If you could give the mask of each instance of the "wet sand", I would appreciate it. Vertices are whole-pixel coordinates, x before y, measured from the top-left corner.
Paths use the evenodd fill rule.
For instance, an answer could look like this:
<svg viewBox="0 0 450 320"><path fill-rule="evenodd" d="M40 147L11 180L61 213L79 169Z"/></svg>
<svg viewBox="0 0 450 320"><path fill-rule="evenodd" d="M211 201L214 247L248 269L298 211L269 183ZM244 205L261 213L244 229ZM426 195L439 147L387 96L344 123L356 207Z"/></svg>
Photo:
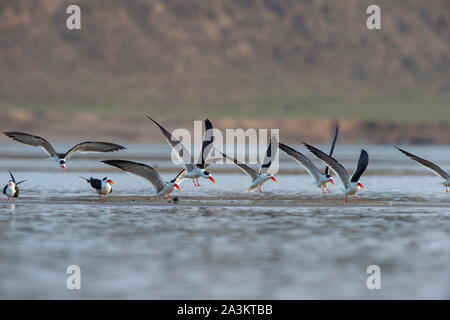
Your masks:
<svg viewBox="0 0 450 320"><path fill-rule="evenodd" d="M406 208L450 208L450 201L420 200L419 201L413 198L395 199L391 198L379 199L350 199L348 204L344 203L343 198L338 196L330 196L327 198L303 198L288 196L269 196L262 198L263 196L259 195L260 199L243 195L239 197L217 197L211 196L206 199L201 196L177 196L175 201L166 200L158 197L146 196L112 196L100 199L94 196L88 197L52 198L38 200L25 197L16 201L15 204L34 205L75 205L120 206L140 206L195 207L237 207L250 209L255 208L331 208L335 207L341 209L348 207L372 207L381 208L386 207L393 208L397 207ZM12 204L13 202L4 201L7 204Z"/></svg>

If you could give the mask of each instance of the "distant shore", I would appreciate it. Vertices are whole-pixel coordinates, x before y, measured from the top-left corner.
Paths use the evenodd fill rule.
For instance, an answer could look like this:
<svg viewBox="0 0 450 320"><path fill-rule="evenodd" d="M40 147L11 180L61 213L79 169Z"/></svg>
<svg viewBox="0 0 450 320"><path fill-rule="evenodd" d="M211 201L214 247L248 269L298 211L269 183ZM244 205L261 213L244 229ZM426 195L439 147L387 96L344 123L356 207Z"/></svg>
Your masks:
<svg viewBox="0 0 450 320"><path fill-rule="evenodd" d="M163 139L158 129L147 120L144 115L140 117L131 116L122 118L97 116L89 114L63 115L58 113L42 116L37 116L32 113L3 113L0 117L0 125L3 131L23 131L44 137L55 142L85 140L106 140L128 142L161 142ZM442 123L397 123L379 122L363 120L340 120L340 142L346 144L398 144L402 143L419 144L450 144L450 125L444 118ZM278 119L247 119L215 118L211 117L214 127L222 130L227 129L240 128L244 129L255 128L280 129L280 140L289 143L300 143L305 140L314 143L329 143L330 137L336 122L336 119L306 118ZM193 130L193 121L167 120L161 119L162 124L170 131L179 128ZM9 141L2 134L0 141Z"/></svg>

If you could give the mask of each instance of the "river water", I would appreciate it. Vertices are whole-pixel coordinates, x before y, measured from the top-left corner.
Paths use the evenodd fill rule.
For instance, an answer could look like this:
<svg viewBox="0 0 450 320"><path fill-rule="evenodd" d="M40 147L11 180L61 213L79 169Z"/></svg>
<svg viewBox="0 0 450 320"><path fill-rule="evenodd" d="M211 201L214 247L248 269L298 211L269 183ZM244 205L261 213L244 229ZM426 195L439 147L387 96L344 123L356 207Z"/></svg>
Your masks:
<svg viewBox="0 0 450 320"><path fill-rule="evenodd" d="M18 180L27 179L21 186L21 196L15 204L4 199L0 204L0 299L55 299L295 299L326 298L337 299L450 298L450 194L446 194L440 179L405 157L390 146L365 146L371 157L369 168L362 180L366 187L360 199L345 206L338 187L333 187L331 195L322 195L320 190L310 184L310 179L294 161L282 154L277 184L270 181L263 186L264 193L244 193L251 180L229 164L210 167L218 185L201 179L202 188L195 188L190 181L184 181L177 205L153 198L153 190L147 181L99 163L103 159L132 159L156 166L164 178L171 180L178 168L169 161L168 145L132 144L127 151L100 155L80 155L70 160L68 174L63 174L52 161L46 160L41 150L13 143L2 143L0 147L0 181L5 185L9 178L8 170L13 170ZM116 183L109 200L102 202L79 176L111 177ZM450 146L408 147L414 153L425 156L450 171ZM335 155L350 171L354 170L359 152L358 146L338 146ZM66 286L68 265L78 265L81 271L81 290L69 290ZM367 266L378 265L381 271L381 289L368 290L367 285ZM57 145L62 150L70 144Z"/></svg>

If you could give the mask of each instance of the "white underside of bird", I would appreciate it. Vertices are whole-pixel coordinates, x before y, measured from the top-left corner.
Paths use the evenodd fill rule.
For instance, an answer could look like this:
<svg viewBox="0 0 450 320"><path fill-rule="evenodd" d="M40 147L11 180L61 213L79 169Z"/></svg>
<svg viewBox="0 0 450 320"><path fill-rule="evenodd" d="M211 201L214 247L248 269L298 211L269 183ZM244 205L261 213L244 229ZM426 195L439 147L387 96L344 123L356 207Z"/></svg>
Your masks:
<svg viewBox="0 0 450 320"><path fill-rule="evenodd" d="M172 195L176 187L175 186L176 183L167 183L163 188L163 189L159 191L156 195L157 196L161 196L167 199L172 199Z"/></svg>
<svg viewBox="0 0 450 320"><path fill-rule="evenodd" d="M103 181L102 182L101 189L98 189L97 191L99 195L107 195L111 193L112 187L110 183Z"/></svg>
<svg viewBox="0 0 450 320"><path fill-rule="evenodd" d="M11 182L7 185L5 193L8 198L13 198L16 192L16 184Z"/></svg>
<svg viewBox="0 0 450 320"><path fill-rule="evenodd" d="M357 196L358 192L362 189L361 184L362 183L356 182L352 182L346 187L342 185L341 184L340 188L345 195L348 196Z"/></svg>
<svg viewBox="0 0 450 320"><path fill-rule="evenodd" d="M257 178L253 180L251 185L248 189L249 193L250 191L254 191L256 189L260 192L262 192L262 190L261 186L267 181L273 178L271 175L264 174L260 174Z"/></svg>

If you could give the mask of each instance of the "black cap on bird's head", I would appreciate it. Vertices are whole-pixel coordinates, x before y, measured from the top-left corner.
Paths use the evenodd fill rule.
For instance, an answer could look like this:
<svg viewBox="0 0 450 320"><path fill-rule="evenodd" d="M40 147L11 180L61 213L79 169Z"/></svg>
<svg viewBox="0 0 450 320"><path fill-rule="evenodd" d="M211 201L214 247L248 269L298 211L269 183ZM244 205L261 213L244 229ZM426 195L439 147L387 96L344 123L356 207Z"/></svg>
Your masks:
<svg viewBox="0 0 450 320"><path fill-rule="evenodd" d="M59 162L60 169L61 167L65 172L66 170L66 165L67 167L66 162L64 159L60 159Z"/></svg>
<svg viewBox="0 0 450 320"><path fill-rule="evenodd" d="M115 182L111 179L107 178L109 177L105 177L101 180L104 181L110 184L115 184Z"/></svg>
<svg viewBox="0 0 450 320"><path fill-rule="evenodd" d="M203 169L203 173L205 176L207 178L215 184L216 184L216 181L215 180L208 171L204 170Z"/></svg>
<svg viewBox="0 0 450 320"><path fill-rule="evenodd" d="M169 181L169 183L174 184L174 186L177 190L181 192L182 191L180 187L176 182L177 178L175 178Z"/></svg>
<svg viewBox="0 0 450 320"><path fill-rule="evenodd" d="M325 178L328 179L328 180L333 186L335 183L332 176L328 174L325 174Z"/></svg>

